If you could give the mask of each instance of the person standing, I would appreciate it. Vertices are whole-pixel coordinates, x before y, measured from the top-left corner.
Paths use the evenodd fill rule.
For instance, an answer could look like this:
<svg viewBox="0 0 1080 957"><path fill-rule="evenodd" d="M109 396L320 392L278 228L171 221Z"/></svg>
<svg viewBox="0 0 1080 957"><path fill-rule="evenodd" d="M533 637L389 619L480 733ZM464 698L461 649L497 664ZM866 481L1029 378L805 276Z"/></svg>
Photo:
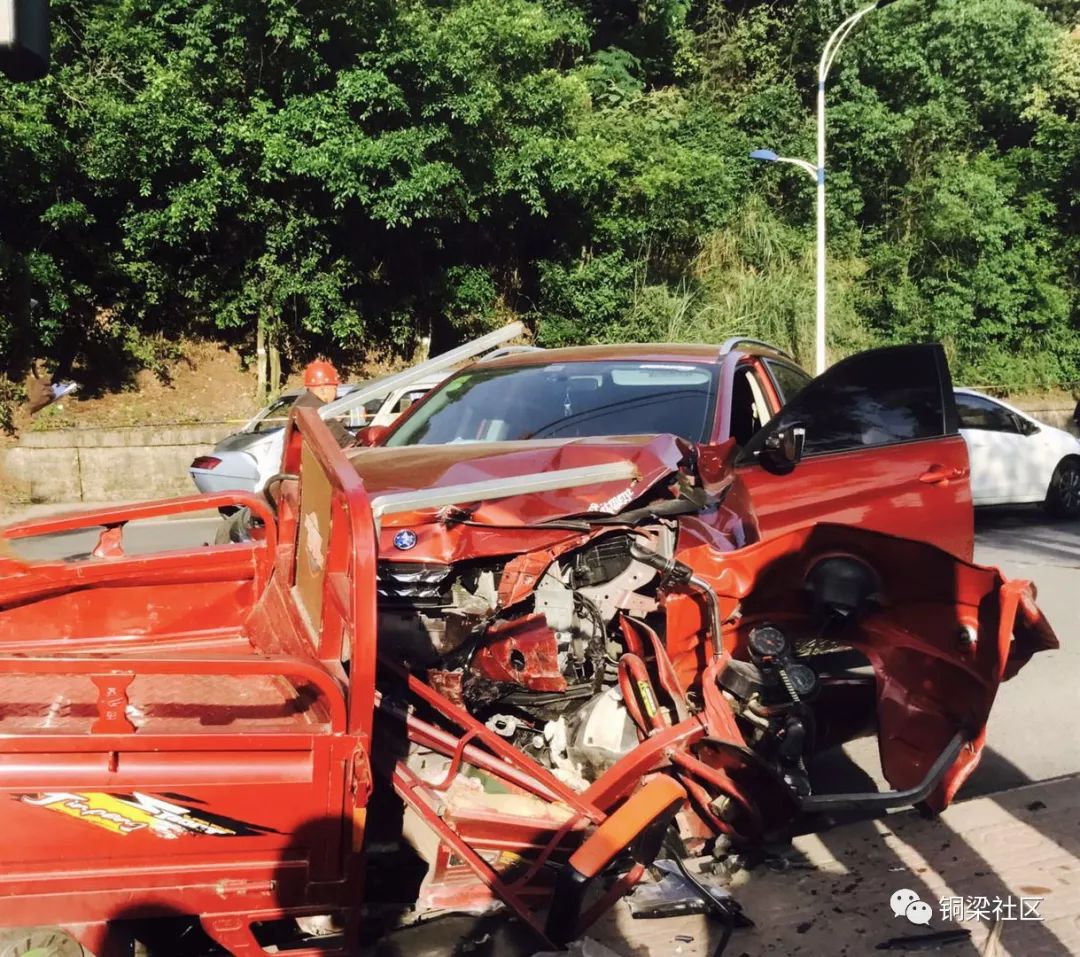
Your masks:
<svg viewBox="0 0 1080 957"><path fill-rule="evenodd" d="M309 363L304 372L304 391L293 404L293 408L308 408L319 409L337 398L337 391L340 384L340 378L336 369L329 361L320 359ZM345 448L355 444L355 438L338 419L326 419L324 421L341 448Z"/></svg>

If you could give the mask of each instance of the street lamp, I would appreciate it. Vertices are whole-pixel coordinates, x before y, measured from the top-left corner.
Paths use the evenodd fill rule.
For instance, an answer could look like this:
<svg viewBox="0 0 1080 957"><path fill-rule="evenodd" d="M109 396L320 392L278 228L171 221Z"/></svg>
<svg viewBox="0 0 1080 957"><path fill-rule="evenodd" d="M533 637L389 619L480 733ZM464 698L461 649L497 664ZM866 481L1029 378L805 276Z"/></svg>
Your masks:
<svg viewBox="0 0 1080 957"><path fill-rule="evenodd" d="M826 298L825 270L826 248L825 195L825 83L839 47L862 18L873 11L888 5L896 0L878 0L850 16L832 33L824 47L818 67L817 112L817 165L801 159L783 157L768 149L758 149L751 152L750 157L761 161L787 163L798 167L808 173L817 183L816 217L817 221L816 286L815 374L820 375L826 367L825 334L826 322L825 318Z"/></svg>

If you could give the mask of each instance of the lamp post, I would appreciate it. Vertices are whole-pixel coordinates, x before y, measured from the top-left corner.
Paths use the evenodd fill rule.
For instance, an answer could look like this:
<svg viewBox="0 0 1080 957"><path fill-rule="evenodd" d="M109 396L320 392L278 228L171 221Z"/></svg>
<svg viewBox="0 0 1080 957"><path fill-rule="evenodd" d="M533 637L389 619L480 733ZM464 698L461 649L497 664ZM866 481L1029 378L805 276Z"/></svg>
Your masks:
<svg viewBox="0 0 1080 957"><path fill-rule="evenodd" d="M818 67L817 110L817 161L816 166L802 159L783 157L768 149L758 149L750 153L751 158L769 162L779 162L794 165L808 173L816 182L816 218L817 222L816 277L815 375L820 375L826 368L825 314L826 308L826 278L825 163L825 83L839 47L861 19L870 13L891 3L896 0L877 0L847 18L830 36L824 47Z"/></svg>

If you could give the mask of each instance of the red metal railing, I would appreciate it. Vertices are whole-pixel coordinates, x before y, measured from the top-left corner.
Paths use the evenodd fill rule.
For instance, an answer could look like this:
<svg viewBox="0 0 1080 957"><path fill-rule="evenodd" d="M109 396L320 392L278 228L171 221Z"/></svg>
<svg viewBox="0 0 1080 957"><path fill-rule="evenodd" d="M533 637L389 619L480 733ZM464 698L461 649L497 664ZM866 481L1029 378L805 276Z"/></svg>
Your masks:
<svg viewBox="0 0 1080 957"><path fill-rule="evenodd" d="M347 721L343 687L319 662L295 657L215 656L202 655L198 658L153 659L142 657L64 656L0 658L0 675L86 675L98 686L98 718L91 730L99 734L138 733L125 715L128 699L127 688L134 679L144 675L168 675L277 676L297 678L315 687L326 705L332 733L345 732Z"/></svg>

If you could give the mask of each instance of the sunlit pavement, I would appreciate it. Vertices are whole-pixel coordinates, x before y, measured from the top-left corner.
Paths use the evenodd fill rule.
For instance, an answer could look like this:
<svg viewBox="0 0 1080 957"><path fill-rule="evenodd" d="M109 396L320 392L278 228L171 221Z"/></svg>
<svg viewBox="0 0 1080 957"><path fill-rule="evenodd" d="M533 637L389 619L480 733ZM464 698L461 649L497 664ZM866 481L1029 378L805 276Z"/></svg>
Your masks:
<svg viewBox="0 0 1080 957"><path fill-rule="evenodd" d="M980 793L1080 771L1080 737L1074 733L1080 701L1080 601L1076 600L1080 581L1080 521L1065 522L1050 520L1038 509L988 510L977 516L976 561L1000 567L1007 576L1031 580L1037 588L1039 604L1058 635L1062 647L1057 651L1036 655L1015 680L1002 686L989 722L988 745L983 762L965 793Z"/></svg>

